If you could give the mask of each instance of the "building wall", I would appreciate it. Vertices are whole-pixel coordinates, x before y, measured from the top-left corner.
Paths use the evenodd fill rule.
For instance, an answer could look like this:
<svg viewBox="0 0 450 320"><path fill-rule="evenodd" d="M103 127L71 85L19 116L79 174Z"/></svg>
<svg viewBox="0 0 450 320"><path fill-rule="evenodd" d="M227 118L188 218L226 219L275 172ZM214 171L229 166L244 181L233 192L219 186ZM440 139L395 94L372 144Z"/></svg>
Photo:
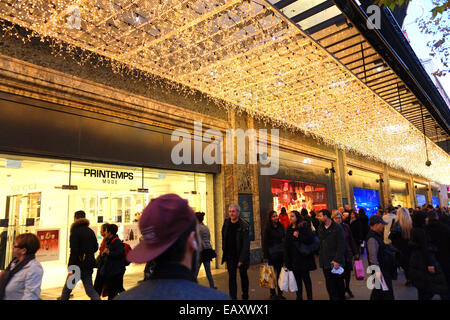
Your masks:
<svg viewBox="0 0 450 320"><path fill-rule="evenodd" d="M167 132L181 127L192 133L194 121L202 121L204 130L215 128L224 133L229 129L271 129L275 128L266 120L254 118L243 112L229 111L215 104L199 94L192 96L185 96L158 82L131 80L124 76L112 73L108 68L89 65L79 66L68 57L53 56L47 47L40 43L24 45L17 40L5 38L0 50L0 91L41 101L54 103L54 110L76 114L91 113L99 117L108 117L109 121L125 124L131 127L139 128L146 126L163 129ZM409 182L410 198L415 199L413 182L429 183L425 179L407 174L357 154L345 152L300 133L280 128L279 147L282 154L278 177L294 179L326 181L329 192L328 204L332 208L352 203L348 171L353 169L371 172L384 181L381 185L383 206L389 205L389 176ZM261 233L264 227L268 208L267 178L259 175L259 164L248 164L248 151L246 164L222 164L218 173L214 175L215 211L215 240L218 256L217 267L225 267L220 265L221 251L221 230L224 219L228 217L228 204L237 203L239 193L252 194L255 232L255 240L251 242L252 262L256 263L262 260L261 246L262 242ZM319 160L328 163L330 168L334 168L335 172L329 175L312 170L312 174L291 163L301 156ZM224 155L228 151L223 144ZM440 203L446 203L443 197ZM441 192L441 197L447 193Z"/></svg>

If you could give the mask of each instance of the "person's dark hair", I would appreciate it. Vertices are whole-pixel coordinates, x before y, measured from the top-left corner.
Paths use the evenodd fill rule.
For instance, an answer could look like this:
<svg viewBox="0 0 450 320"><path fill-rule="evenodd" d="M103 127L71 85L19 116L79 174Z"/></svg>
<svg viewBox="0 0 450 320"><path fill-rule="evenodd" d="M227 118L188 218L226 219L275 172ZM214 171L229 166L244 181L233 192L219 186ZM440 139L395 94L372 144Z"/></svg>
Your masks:
<svg viewBox="0 0 450 320"><path fill-rule="evenodd" d="M358 211L358 215L361 216L367 215L366 214L365 209L364 208L360 208Z"/></svg>
<svg viewBox="0 0 450 320"><path fill-rule="evenodd" d="M101 225L101 231L105 232L107 229L108 223L105 223Z"/></svg>
<svg viewBox="0 0 450 320"><path fill-rule="evenodd" d="M40 247L40 243L39 239L35 234L29 233L24 233L17 236L16 235L15 242L16 242L18 247L27 249L27 255L31 254L35 254L39 249Z"/></svg>
<svg viewBox="0 0 450 320"><path fill-rule="evenodd" d="M324 209L320 210L321 213L331 219L331 215L332 215L330 211L326 209Z"/></svg>
<svg viewBox="0 0 450 320"><path fill-rule="evenodd" d="M112 235L116 235L118 230L118 226L115 224L108 224L106 227L106 231L112 234Z"/></svg>
<svg viewBox="0 0 450 320"><path fill-rule="evenodd" d="M302 208L300 213L302 213L300 214L304 217L307 217L308 215L308 210L306 208Z"/></svg>
<svg viewBox="0 0 450 320"><path fill-rule="evenodd" d="M414 228L420 228L425 226L426 213L422 211L415 211L412 216L413 229Z"/></svg>
<svg viewBox="0 0 450 320"><path fill-rule="evenodd" d="M434 211L430 211L426 213L426 215L429 219L429 221L434 220L438 220L438 214L433 210Z"/></svg>
<svg viewBox="0 0 450 320"><path fill-rule="evenodd" d="M177 263L181 262L184 257L185 253L186 244L190 234L196 231L196 227L197 221L194 219L193 223L190 225L170 247L154 260L157 265L172 263Z"/></svg>
<svg viewBox="0 0 450 320"><path fill-rule="evenodd" d="M300 223L304 221L304 220L302 216L298 211L294 210L290 211L295 214L297 222L296 220L295 228L296 227L300 224L298 223Z"/></svg>
<svg viewBox="0 0 450 320"><path fill-rule="evenodd" d="M282 207L281 210L280 214L284 214L282 215L287 214L286 208L284 207Z"/></svg>
<svg viewBox="0 0 450 320"><path fill-rule="evenodd" d="M205 213L203 212L196 212L195 214L199 222L202 223L204 219Z"/></svg>
<svg viewBox="0 0 450 320"><path fill-rule="evenodd" d="M74 216L76 220L77 219L84 218L86 217L86 213L84 211L80 210L78 211L76 211Z"/></svg>
<svg viewBox="0 0 450 320"><path fill-rule="evenodd" d="M271 221L272 216L274 213L278 213L274 210L270 210L268 213L268 218L269 224Z"/></svg>

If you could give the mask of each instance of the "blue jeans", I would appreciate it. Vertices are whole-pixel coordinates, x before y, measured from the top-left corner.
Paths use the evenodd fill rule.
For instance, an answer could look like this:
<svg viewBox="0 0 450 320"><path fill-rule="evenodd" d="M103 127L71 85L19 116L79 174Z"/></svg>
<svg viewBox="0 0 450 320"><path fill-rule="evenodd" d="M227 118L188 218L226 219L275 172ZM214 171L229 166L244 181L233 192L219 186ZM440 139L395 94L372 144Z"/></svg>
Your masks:
<svg viewBox="0 0 450 320"><path fill-rule="evenodd" d="M210 287L213 288L214 288L214 281L211 272L211 268L210 264L211 262L209 261L205 262L206 261L199 263L199 264L196 271L196 276L197 278L201 265L201 263L203 263L205 270L207 278L209 282Z"/></svg>
<svg viewBox="0 0 450 320"><path fill-rule="evenodd" d="M81 270L81 280L83 284L86 293L91 299L92 300L101 300L99 295L95 289L94 288L92 280L92 275L93 271L92 269L90 270ZM62 291L61 298L61 300L69 300L70 295L72 291L72 289L67 288L67 280Z"/></svg>

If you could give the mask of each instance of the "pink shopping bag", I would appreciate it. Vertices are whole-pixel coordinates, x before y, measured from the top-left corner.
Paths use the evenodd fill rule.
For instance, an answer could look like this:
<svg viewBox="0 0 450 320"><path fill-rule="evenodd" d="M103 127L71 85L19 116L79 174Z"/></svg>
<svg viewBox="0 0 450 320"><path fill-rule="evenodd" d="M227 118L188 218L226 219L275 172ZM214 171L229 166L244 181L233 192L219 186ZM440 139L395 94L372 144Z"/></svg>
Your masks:
<svg viewBox="0 0 450 320"><path fill-rule="evenodd" d="M354 266L355 276L357 280L364 280L365 276L363 261L361 260L355 260L354 262Z"/></svg>

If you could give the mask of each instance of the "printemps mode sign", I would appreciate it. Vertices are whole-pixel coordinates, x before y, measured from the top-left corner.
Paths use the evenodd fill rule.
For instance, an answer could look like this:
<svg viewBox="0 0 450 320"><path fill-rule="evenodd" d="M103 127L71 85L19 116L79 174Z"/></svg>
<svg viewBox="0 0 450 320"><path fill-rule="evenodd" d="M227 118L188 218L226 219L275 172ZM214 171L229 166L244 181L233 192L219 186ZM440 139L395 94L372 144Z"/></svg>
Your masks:
<svg viewBox="0 0 450 320"><path fill-rule="evenodd" d="M72 179L72 184L77 185L81 188L96 189L104 189L105 187L120 190L131 189L129 190L140 188L142 183L140 170L131 170L128 168L98 167L94 167L83 165L73 170Z"/></svg>
<svg viewBox="0 0 450 320"><path fill-rule="evenodd" d="M98 169L93 169L85 168L84 171L84 177L92 177L101 179L102 183L107 184L118 184L119 179L120 180L133 180L134 178L134 173L130 171L129 172L123 171L104 170Z"/></svg>

